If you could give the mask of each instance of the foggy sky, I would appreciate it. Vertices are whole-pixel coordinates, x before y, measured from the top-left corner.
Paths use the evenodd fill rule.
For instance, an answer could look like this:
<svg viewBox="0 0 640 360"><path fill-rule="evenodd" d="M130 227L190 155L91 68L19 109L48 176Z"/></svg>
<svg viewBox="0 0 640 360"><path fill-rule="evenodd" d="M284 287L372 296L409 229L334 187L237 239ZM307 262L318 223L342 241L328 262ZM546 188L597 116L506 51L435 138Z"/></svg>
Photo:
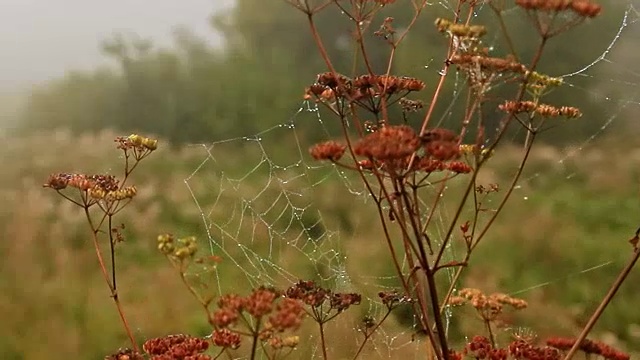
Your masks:
<svg viewBox="0 0 640 360"><path fill-rule="evenodd" d="M28 87L31 83L38 83L59 75L70 69L89 69L105 61L99 50L101 41L118 31L134 32L144 37L150 37L157 43L170 44L172 29L176 26L185 26L215 44L218 39L208 24L208 17L215 11L229 7L233 0L0 0L0 90L5 90Z"/></svg>

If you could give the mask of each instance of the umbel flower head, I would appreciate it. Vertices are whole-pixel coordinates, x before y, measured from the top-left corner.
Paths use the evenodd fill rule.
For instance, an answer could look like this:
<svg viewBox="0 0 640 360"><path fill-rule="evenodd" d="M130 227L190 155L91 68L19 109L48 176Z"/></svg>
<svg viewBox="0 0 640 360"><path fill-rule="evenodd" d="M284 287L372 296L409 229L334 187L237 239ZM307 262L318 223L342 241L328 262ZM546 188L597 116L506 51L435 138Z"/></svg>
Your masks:
<svg viewBox="0 0 640 360"><path fill-rule="evenodd" d="M571 11L580 16L592 18L600 14L601 10L601 6L588 0L516 0L517 5L527 10L534 10L548 12L552 12Z"/></svg>
<svg viewBox="0 0 640 360"><path fill-rule="evenodd" d="M629 360L630 356L623 352L603 343L592 340L586 339L580 344L579 349L586 354L593 355L598 355L608 360ZM577 339L571 338L553 337L546 340L547 345L560 350L569 350L575 343Z"/></svg>
<svg viewBox="0 0 640 360"><path fill-rule="evenodd" d="M411 127L404 125L398 125L396 126L385 126L374 132L366 136L356 143L354 147L354 152L356 155L381 161L389 160L402 159L413 154L421 146L421 141L419 137Z"/></svg>
<svg viewBox="0 0 640 360"><path fill-rule="evenodd" d="M93 199L111 201L115 201L133 198L137 193L137 189L134 185L120 188L119 182L113 175L91 175L63 173L59 173L50 175L47 181L43 186L59 191L68 188L75 188L87 194Z"/></svg>
<svg viewBox="0 0 640 360"><path fill-rule="evenodd" d="M352 79L341 74L335 74L331 72L326 72L318 75L316 83L305 89L305 94L304 98L307 100L314 98L318 100L327 101L333 100L337 97L349 100L354 100L373 99L383 95L389 96L395 94L401 94L405 95L411 92L421 91L425 87L425 83L417 78L388 75L375 75L365 74Z"/></svg>
<svg viewBox="0 0 640 360"><path fill-rule="evenodd" d="M209 342L204 339L187 335L181 334L179 335L172 335L148 340L143 344L143 348L146 353L150 355L152 359L160 360L179 359L210 360L210 356L203 354L209 347Z"/></svg>
<svg viewBox="0 0 640 360"><path fill-rule="evenodd" d="M335 141L326 141L315 145L309 150L312 157L317 160L323 160L338 161L343 155L347 146L339 143Z"/></svg>

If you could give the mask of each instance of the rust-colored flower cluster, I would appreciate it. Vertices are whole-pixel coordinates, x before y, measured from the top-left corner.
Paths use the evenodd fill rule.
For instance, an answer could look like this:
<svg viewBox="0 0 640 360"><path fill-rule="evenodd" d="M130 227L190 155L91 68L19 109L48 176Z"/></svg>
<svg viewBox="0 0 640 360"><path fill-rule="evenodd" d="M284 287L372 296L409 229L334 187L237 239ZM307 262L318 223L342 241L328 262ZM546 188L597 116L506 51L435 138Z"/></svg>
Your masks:
<svg viewBox="0 0 640 360"><path fill-rule="evenodd" d="M137 194L137 190L135 186L131 186L120 188L119 183L113 175L91 175L63 173L59 173L50 175L47 181L43 186L56 190L63 190L67 188L76 188L94 200L116 201L133 198Z"/></svg>
<svg viewBox="0 0 640 360"><path fill-rule="evenodd" d="M288 329L296 330L301 324L302 320L305 315L304 309L302 306L301 302L295 299L287 298L283 298L276 306L276 310L272 316L270 316L269 321L270 326L277 331L282 332Z"/></svg>
<svg viewBox="0 0 640 360"><path fill-rule="evenodd" d="M356 293L334 293L332 290L323 288L319 286L312 281L306 281L302 280L297 283L286 290L286 296L289 298L301 301L311 307L318 309L328 303L328 307L327 311L335 310L339 314L353 305L359 305L361 302L361 295Z"/></svg>
<svg viewBox="0 0 640 360"><path fill-rule="evenodd" d="M549 12L571 11L582 17L586 17L593 18L601 13L601 6L593 2L586 0L516 0L517 5L527 10L535 10Z"/></svg>
<svg viewBox="0 0 640 360"><path fill-rule="evenodd" d="M465 288L460 290L456 296L452 296L448 301L449 305L456 306L468 303L473 306L484 320L491 321L496 319L503 311L503 307L507 305L517 310L526 308L528 305L526 301L522 299L512 297L502 293L495 293L490 295L486 295L478 289L469 288Z"/></svg>
<svg viewBox="0 0 640 360"><path fill-rule="evenodd" d="M143 344L143 348L146 353L150 355L152 360L173 360L177 359L188 360L208 360L212 359L209 355L203 354L209 347L209 342L204 339L182 334L180 335L170 335L165 337L152 339L148 340Z"/></svg>
<svg viewBox="0 0 640 360"><path fill-rule="evenodd" d="M525 340L520 339L514 341L509 344L508 349L513 358L525 360L561 360L561 353L555 348L546 346L537 346Z"/></svg>
<svg viewBox="0 0 640 360"><path fill-rule="evenodd" d="M463 351L464 354L473 357L474 359L481 360L485 359L490 360L506 360L508 356L508 350L501 348L494 348L491 343L489 339L483 336L476 336L468 343L467 343Z"/></svg>
<svg viewBox="0 0 640 360"><path fill-rule="evenodd" d="M383 125L375 127L373 131L356 142L353 147L354 155L367 158L357 162L361 170L368 170L379 169L391 174L406 171L410 162L412 166L411 171L420 171L429 173L448 170L457 173L469 173L473 169L466 163L458 160L463 153L465 148L459 144L460 140L459 136L450 130L439 128L429 130L423 136L419 136L409 125ZM346 146L334 141L328 141L317 144L310 148L310 153L315 160L323 160L338 161L344 154Z"/></svg>
<svg viewBox="0 0 640 360"><path fill-rule="evenodd" d="M415 78L407 77L401 77L389 75L362 75L352 79L340 74L335 74L331 72L326 72L318 75L317 82L309 87L305 91L305 99L310 99L315 98L320 100L329 101L338 97L356 101L360 101L364 99L372 99L382 95L405 94L422 90L425 86L424 82Z"/></svg>
<svg viewBox="0 0 640 360"><path fill-rule="evenodd" d="M354 153L359 156L382 161L403 159L413 154L421 145L421 140L414 130L410 127L405 125L400 125L396 126L385 126L359 140L354 146Z"/></svg>
<svg viewBox="0 0 640 360"><path fill-rule="evenodd" d="M512 101L507 101L503 104L499 105L499 109L509 113L517 114L520 113L530 113L534 112L544 117L558 117L562 116L568 118L578 118L582 116L581 112L578 108L566 106L558 107L546 104L538 104L532 101L522 101L518 102Z"/></svg>
<svg viewBox="0 0 640 360"><path fill-rule="evenodd" d="M418 79L410 77L401 77L390 75L362 75L354 79L353 84L354 88L359 90L365 94L367 89L385 89L385 94L390 94L402 92L413 92L420 91L425 88L425 83ZM379 91L374 94L379 96Z"/></svg>
<svg viewBox="0 0 640 360"><path fill-rule="evenodd" d="M410 303L414 301L407 296L399 294L397 291L387 291L385 292L379 292L378 295L384 305L390 310L391 310L400 305Z"/></svg>
<svg viewBox="0 0 640 360"><path fill-rule="evenodd" d="M225 348L236 349L240 346L241 342L241 338L239 334L226 328L218 329L213 331L212 336L212 341L214 345L220 347Z"/></svg>
<svg viewBox="0 0 640 360"><path fill-rule="evenodd" d="M606 344L594 340L584 339L580 345L579 349L587 354L599 355L608 360L629 360L631 356ZM546 340L546 345L565 351L569 350L576 342L576 338L570 338L554 337Z"/></svg>
<svg viewBox="0 0 640 360"><path fill-rule="evenodd" d="M317 160L321 160L338 161L343 155L347 146L339 143L335 141L327 141L325 142L319 143L311 147L309 151L312 157Z"/></svg>
<svg viewBox="0 0 640 360"><path fill-rule="evenodd" d="M414 165L415 170L423 171L428 173L447 170L457 173L469 173L473 170L469 165L462 161L457 161L463 153L459 143L460 139L458 135L448 129L438 128L427 131L421 138L424 150L424 154L418 157Z"/></svg>
<svg viewBox="0 0 640 360"><path fill-rule="evenodd" d="M261 287L254 290L247 296L240 296L236 294L227 294L220 297L217 303L218 309L213 313L212 324L217 328L213 333L213 341L215 345L234 349L240 346L242 336L252 332L256 332L256 336L262 341L277 349L284 347L295 347L298 342L295 336L282 337L278 335L288 330L296 330L300 325L306 313L300 300L283 297L281 292L271 288ZM253 322L262 324L261 328L253 329L247 321L246 314L257 321ZM237 329L240 325L248 328L244 330Z"/></svg>
<svg viewBox="0 0 640 360"><path fill-rule="evenodd" d="M527 341L521 339L513 341L505 348L496 348L487 337L481 336L474 336L470 342L466 344L463 354L477 360L505 360L509 359L520 360L561 360L561 354L558 349L548 346L537 346Z"/></svg>
<svg viewBox="0 0 640 360"><path fill-rule="evenodd" d="M483 55L471 54L456 54L450 58L450 63L457 65L462 68L475 72L479 67L483 72L494 73L504 73L508 72L520 74L525 74L527 70L525 66L517 61L512 57L502 58L491 57Z"/></svg>

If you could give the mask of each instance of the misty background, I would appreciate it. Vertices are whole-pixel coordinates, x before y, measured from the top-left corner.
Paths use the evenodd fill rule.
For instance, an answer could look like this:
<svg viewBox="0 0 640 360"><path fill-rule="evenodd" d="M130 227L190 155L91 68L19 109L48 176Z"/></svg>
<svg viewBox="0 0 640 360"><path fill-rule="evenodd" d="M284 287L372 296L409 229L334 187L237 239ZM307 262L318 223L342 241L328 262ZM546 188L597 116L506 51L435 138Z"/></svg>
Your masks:
<svg viewBox="0 0 640 360"><path fill-rule="evenodd" d="M65 71L83 69L88 70L107 61L100 49L100 42L117 32L134 32L145 38L150 38L160 44L170 45L172 31L179 26L184 26L213 45L219 45L220 36L214 32L209 23L208 15L229 7L233 0L127 0L94 1L74 0L0 0L0 45L2 49L2 66L0 66L0 90L4 92L26 91L31 84L43 82L50 78L63 75Z"/></svg>
<svg viewBox="0 0 640 360"><path fill-rule="evenodd" d="M343 126L329 111L305 112L304 91L326 67L310 35L307 19L283 0L0 0L0 163L4 164L0 184L0 285L0 360L99 359L128 343L100 275L83 214L42 185L51 173L70 172L119 174L124 156L114 149L113 137L134 133L159 138L160 148L131 178L140 193L117 221L126 221L125 242L119 247L118 272L123 274L122 293L139 339L181 332L202 336L212 333L210 325L157 248L156 235L164 232L195 236L201 241L216 240L213 224L223 223L221 230L235 234L225 242L235 257L224 257L219 269L235 271L248 243L264 260L276 253L285 254L268 264L302 264L310 278L326 278L326 272L356 276L368 286L390 289L387 246L372 246L382 233L372 208L358 206L364 198L332 166L315 166L306 149L316 142L339 136ZM637 227L640 154L636 149L640 100L639 1L601 0L603 14L550 41L538 70L552 76L575 73L546 100L557 106L578 106L584 114L583 118L555 122L535 139L540 142L495 232L492 244L478 254L477 268L463 283L488 290L521 291L530 304L525 321L515 324L537 329L542 334L576 334L624 263L631 248L627 241ZM391 74L421 78L427 88L410 96L428 103L437 83L448 40L434 25L436 17L450 18L452 0L432 1L396 53ZM595 332L630 350L640 351L640 296L637 270L607 311ZM317 16L316 25L335 68L350 77L367 71L354 61L350 21L332 6ZM465 75L451 70L436 106L433 124L458 131L466 104ZM386 7L368 30L365 41L372 68L379 74L387 69L389 46L373 34L386 16L393 16L397 29L407 25L413 16L409 0ZM504 20L521 59L531 59L539 40L523 11L508 1ZM516 143L490 160L489 180L507 187L515 170ZM506 56L505 43L491 11L483 9L473 23L487 25L486 45L495 49L491 56ZM514 83L494 87L483 111L489 131L501 116L496 105L513 96ZM413 342L411 311L398 313L397 329L408 336L400 339L392 330L377 350ZM222 286L235 292L246 290L243 273L221 271ZM285 246L278 233L314 238L300 243L314 255L304 255L287 242L284 252L265 245ZM355 339L352 322L332 335L341 341ZM410 126L419 127L426 109L405 119ZM330 246L354 259L345 268ZM452 322L451 332L463 340L464 326ZM524 132L514 131L507 139L521 142ZM258 268L253 262L239 265L244 269ZM318 255L328 262L308 262ZM390 109L394 122L402 115ZM415 352L397 358L415 358Z"/></svg>
<svg viewBox="0 0 640 360"><path fill-rule="evenodd" d="M0 0L0 44L3 56L0 71L0 128L24 134L66 127L76 133L96 132L106 128L117 131L156 134L175 144L212 141L230 137L249 135L287 121L300 105L303 91L326 66L316 50L303 16L284 1L230 0L196 0L185 2L174 0L118 0L109 2L72 0ZM608 1L603 15L550 42L539 70L555 76L574 72L597 59L612 44L626 14L627 24L604 60L568 80L569 84L554 94L559 104L579 107L587 116L568 132L562 131L543 137L545 141L558 144L585 139L603 126L602 120L617 112L615 126L625 131L634 124L619 120L625 118L620 110L630 103L638 104L637 41L638 37L637 12L626 3ZM417 77L429 84L437 83L439 63L447 41L433 27L432 18L451 15L442 3L428 8L424 20L417 23L412 34L425 36L408 36L397 51L392 73ZM353 49L349 46L351 25L346 17L331 9L317 16L317 26L334 65L342 73L351 73L353 66ZM510 8L504 18L522 58L531 58L536 40L529 22L520 20L519 9ZM366 40L371 67L377 72L386 72L388 47L372 34L378 25L372 25ZM490 11L480 11L478 21L487 24L490 35L483 40L496 49L495 56L502 56L503 39ZM445 123L455 128L464 102L458 101L448 110L448 102L439 102L436 111L449 111ZM400 6L389 6L386 14L394 17L398 27L411 20L411 12ZM451 95L459 84L448 80L444 88ZM308 129L311 140L318 138L318 130ZM510 90L498 88L495 92L498 98ZM489 128L498 114L488 114ZM329 133L338 129L334 123L328 123ZM580 46L588 40L590 46Z"/></svg>

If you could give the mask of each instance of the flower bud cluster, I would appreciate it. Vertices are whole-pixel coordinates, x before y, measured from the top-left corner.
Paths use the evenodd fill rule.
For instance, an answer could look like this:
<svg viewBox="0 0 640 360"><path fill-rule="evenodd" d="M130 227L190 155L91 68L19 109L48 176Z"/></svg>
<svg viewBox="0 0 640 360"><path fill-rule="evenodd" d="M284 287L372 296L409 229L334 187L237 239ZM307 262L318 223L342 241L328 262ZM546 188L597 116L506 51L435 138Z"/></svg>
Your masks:
<svg viewBox="0 0 640 360"><path fill-rule="evenodd" d="M401 77L390 75L362 75L352 79L340 74L335 74L331 72L326 72L318 75L317 82L309 87L305 91L305 99L309 100L313 98L325 101L330 101L339 98L358 101L377 98L383 94L388 96L395 94L401 94L405 95L410 92L420 91L425 88L425 83L419 79L408 77Z"/></svg>
<svg viewBox="0 0 640 360"><path fill-rule="evenodd" d="M600 356L608 360L629 360L630 356L623 352L603 343L593 340L585 339L580 345L579 349L586 354ZM546 340L546 345L565 351L569 350L575 343L577 339L571 338L554 337Z"/></svg>
<svg viewBox="0 0 640 360"><path fill-rule="evenodd" d="M152 360L167 360L180 359L203 360L211 360L210 355L201 354L209 348L209 342L204 339L182 334L180 335L170 335L165 337L150 339L143 344L143 348L146 353L150 355Z"/></svg>
<svg viewBox="0 0 640 360"><path fill-rule="evenodd" d="M552 12L571 11L580 16L592 18L600 14L601 10L601 6L588 0L516 0L517 5L527 10L534 10L548 12Z"/></svg>
<svg viewBox="0 0 640 360"><path fill-rule="evenodd" d="M321 308L323 305L328 304L328 312L333 310L340 313L347 309L353 305L359 305L361 302L361 295L356 293L334 293L332 290L323 288L317 285L312 281L302 281L302 280L286 290L286 296L289 298L299 300L313 308Z"/></svg>
<svg viewBox="0 0 640 360"><path fill-rule="evenodd" d="M193 258L197 252L198 248L196 238L192 236L177 239L171 234L162 234L157 237L157 247L163 254L182 260Z"/></svg>
<svg viewBox="0 0 640 360"><path fill-rule="evenodd" d="M531 101L522 101L518 102L512 101L507 101L503 104L499 105L499 109L508 113L518 114L521 113L536 113L544 117L560 117L560 116L572 119L573 118L578 118L582 116L581 112L578 108L566 106L558 107L546 104L541 104Z"/></svg>
<svg viewBox="0 0 640 360"><path fill-rule="evenodd" d="M294 348L298 343L299 338L295 336L282 337L278 334L298 329L306 314L301 301L291 298L283 297L281 292L272 288L261 287L254 290L247 296L240 296L236 294L228 294L221 296L217 303L218 309L213 312L212 323L216 328L213 334L213 342L218 346L236 348L240 345L243 335L256 331L260 340L277 349L284 347ZM247 325L246 321L248 316L255 320L254 323L262 324L260 329L239 330L239 328Z"/></svg>
<svg viewBox="0 0 640 360"><path fill-rule="evenodd" d="M464 288L459 291L457 296L449 297L448 304L454 306L462 305L468 303L475 308L480 316L487 321L492 321L502 314L504 306L507 305L517 310L525 309L528 305L526 301L522 299L512 297L502 293L495 293L490 295L486 295L477 289L469 288Z"/></svg>

